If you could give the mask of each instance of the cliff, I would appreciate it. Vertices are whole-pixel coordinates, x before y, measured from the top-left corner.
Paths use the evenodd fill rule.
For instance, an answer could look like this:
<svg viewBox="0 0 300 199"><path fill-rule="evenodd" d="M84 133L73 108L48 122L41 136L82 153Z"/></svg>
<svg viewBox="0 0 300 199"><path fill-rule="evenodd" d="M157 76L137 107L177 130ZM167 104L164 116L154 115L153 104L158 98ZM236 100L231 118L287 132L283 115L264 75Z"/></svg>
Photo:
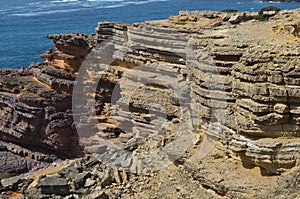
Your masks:
<svg viewBox="0 0 300 199"><path fill-rule="evenodd" d="M50 35L49 38L53 40L57 51L49 50L42 57L48 58L45 63L30 64L29 68L21 68L17 70L1 70L0 94L1 114L0 124L1 146L1 162L0 170L3 175L14 175L29 171L29 170L45 163L50 163L55 160L82 156L83 152L83 148L79 145L78 135L73 124L73 119L71 111L72 105L72 90L75 77L76 68L78 68L90 50L89 44L86 40L87 36L79 34L68 34L64 35Z"/></svg>
<svg viewBox="0 0 300 199"><path fill-rule="evenodd" d="M270 21L262 22L253 19L257 13L183 12L166 20L131 24L100 22L94 34L89 36L80 34L50 35L57 50L49 50L41 56L46 59L46 63L32 64L29 69L1 70L1 152L5 158L0 168L4 171L17 174L30 169L33 165L82 155L82 146L78 143L84 143L87 157L75 161L54 173L44 175L26 176L25 182L17 178L3 179L1 183L6 191L16 191L15 186L23 187L24 196L46 197L52 194L70 197L75 194L86 194L90 197L105 198L109 196L138 198L153 197L190 198L215 197L240 198L296 197L299 184L300 137L299 128L299 35L300 25L299 10L270 13ZM12 163L8 157L18 161Z"/></svg>
<svg viewBox="0 0 300 199"><path fill-rule="evenodd" d="M196 12L181 12L180 16L164 21L157 21L131 25L112 23L99 23L96 36L97 42L101 42L113 35L104 45L110 46L113 50L110 55L111 66L101 65L102 59L95 61L99 65L89 68L89 74L85 78L99 85L108 85L102 81L103 76L93 77L98 71L106 71L105 76L110 76L110 82L114 84L118 82L120 95L114 96L118 102L111 104L110 111L114 112L115 126L127 134L136 134L141 131L145 139L152 134L160 134L160 129L192 136L203 129L207 137L213 140L219 140L223 143L224 147L247 163L258 166L270 173L280 173L299 164L299 149L298 99L298 78L297 74L299 58L297 24L299 19L288 12L282 12L267 22L250 21L253 17L252 13L234 15L230 16L224 13ZM101 54L101 49L96 48L90 56ZM174 125L175 119L180 121L180 125ZM161 126L161 121L166 122ZM241 23L237 26L232 24ZM168 138L164 137L167 143Z"/></svg>

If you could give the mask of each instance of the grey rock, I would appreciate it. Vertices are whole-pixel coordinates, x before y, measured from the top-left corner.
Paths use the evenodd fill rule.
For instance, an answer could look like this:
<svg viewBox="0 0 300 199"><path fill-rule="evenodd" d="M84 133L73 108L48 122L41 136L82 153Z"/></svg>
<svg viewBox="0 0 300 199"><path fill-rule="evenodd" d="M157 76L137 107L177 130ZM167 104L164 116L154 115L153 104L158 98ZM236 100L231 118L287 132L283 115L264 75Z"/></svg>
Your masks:
<svg viewBox="0 0 300 199"><path fill-rule="evenodd" d="M38 188L39 188L42 194L51 194L62 195L66 195L69 193L70 187L68 183L68 180L63 178L59 178L58 176L51 176L49 177L41 178L38 184Z"/></svg>
<svg viewBox="0 0 300 199"><path fill-rule="evenodd" d="M103 188L112 184L113 182L113 178L108 172L106 173L105 173L104 177L102 178L104 179L102 179L100 184L102 188Z"/></svg>
<svg viewBox="0 0 300 199"><path fill-rule="evenodd" d="M85 181L85 183L84 187L88 187L87 188L92 186L96 184L98 182L96 180L89 178Z"/></svg>
<svg viewBox="0 0 300 199"><path fill-rule="evenodd" d="M75 186L75 190L76 189L82 188L85 184L87 179L91 177L91 173L89 172L84 171L83 173L79 173L75 179L74 182Z"/></svg>
<svg viewBox="0 0 300 199"><path fill-rule="evenodd" d="M128 154L126 153L122 155L117 158L114 162L114 163L116 166L120 166L126 161Z"/></svg>
<svg viewBox="0 0 300 199"><path fill-rule="evenodd" d="M0 199L9 199L7 196L0 194Z"/></svg>
<svg viewBox="0 0 300 199"><path fill-rule="evenodd" d="M109 197L105 192L101 191L99 192L97 192L89 195L83 198L86 199L92 199L90 198L95 199L109 199Z"/></svg>
<svg viewBox="0 0 300 199"><path fill-rule="evenodd" d="M210 26L213 27L217 27L222 25L222 23L223 22L219 21L214 23Z"/></svg>
<svg viewBox="0 0 300 199"><path fill-rule="evenodd" d="M12 190L16 191L18 189L18 185L23 181L25 180L21 178L23 177L18 176L14 176L16 177L6 178L1 180L1 185L6 188L10 190Z"/></svg>
<svg viewBox="0 0 300 199"><path fill-rule="evenodd" d="M130 166L131 166L133 161L132 156L131 158L130 156L126 158L125 161L122 162L121 165L123 168L130 168Z"/></svg>
<svg viewBox="0 0 300 199"><path fill-rule="evenodd" d="M85 147L85 149L88 153L93 154L102 154L106 152L107 148L107 146L105 145L92 145L94 146Z"/></svg>

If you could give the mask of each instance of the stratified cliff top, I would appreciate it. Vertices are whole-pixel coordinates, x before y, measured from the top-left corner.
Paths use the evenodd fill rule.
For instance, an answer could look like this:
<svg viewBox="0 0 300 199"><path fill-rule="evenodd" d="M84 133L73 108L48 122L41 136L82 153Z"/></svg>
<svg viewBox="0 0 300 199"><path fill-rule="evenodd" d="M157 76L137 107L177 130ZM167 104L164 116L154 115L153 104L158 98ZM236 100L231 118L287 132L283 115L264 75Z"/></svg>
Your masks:
<svg viewBox="0 0 300 199"><path fill-rule="evenodd" d="M111 197L130 198L279 198L299 196L300 136L300 48L300 10L276 12L270 11L262 13L268 21L256 21L257 12L233 13L202 11L181 11L178 16L172 16L168 19L131 24L108 22L99 22L96 33L91 35L77 34L60 34L47 36L54 41L55 50L50 49L40 56L47 60L43 63L34 64L28 69L0 70L0 83L0 150L3 160L0 168L4 176L26 172L40 164L81 156L83 151L81 143L85 144L85 158L65 162L55 169L44 169L33 175L29 173L24 178L16 177L0 180L6 196L19 195L36 198L46 197L69 198L89 195L85 198L106 198Z"/></svg>

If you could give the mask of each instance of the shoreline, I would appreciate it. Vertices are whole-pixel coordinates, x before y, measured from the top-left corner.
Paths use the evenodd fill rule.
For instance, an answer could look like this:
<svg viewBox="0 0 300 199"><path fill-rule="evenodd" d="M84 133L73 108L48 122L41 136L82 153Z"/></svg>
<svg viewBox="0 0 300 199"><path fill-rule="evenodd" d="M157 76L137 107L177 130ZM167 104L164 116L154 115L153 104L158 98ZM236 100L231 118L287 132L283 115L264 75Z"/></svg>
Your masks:
<svg viewBox="0 0 300 199"><path fill-rule="evenodd" d="M94 32L94 26L97 26L97 21L112 21L133 22L137 19L139 21L143 21L157 18L162 19L166 18L170 15L177 15L179 10L190 9L198 9L203 10L213 8L216 10L231 8L244 11L244 8L259 10L261 8L270 5L282 7L281 9L297 7L297 4L292 4L284 3L277 5L252 1L244 1L239 4L236 2L219 3L216 5L210 2L204 3L206 1L192 1L184 2L176 0L173 5L171 2L151 3L148 5L128 6L123 8L105 9L102 10L97 8L87 11L89 12L80 11L72 13L67 12L70 7L71 10L74 6L73 3L69 3L69 7L67 7L68 3L51 3L49 0L50 5L55 4L58 10L62 6L66 6L66 13L60 13L27 17L9 16L15 12L22 13L33 12L37 9L48 11L51 7L47 7L44 2L41 4L33 5L34 7L25 12L20 8L5 11L7 14L3 16L3 23L2 32L0 35L3 41L3 45L6 48L1 51L0 67L12 67L17 68L23 65L23 66L28 67L32 61L38 62L43 60L35 59L46 49L52 45L45 38L47 34L75 32L89 33ZM20 7L29 6L20 1ZM56 20L63 24L59 26L55 25ZM86 16L84 22L79 16ZM13 2L3 6L4 10L8 6ZM129 16L122 20L122 15ZM139 14L139 10L143 10L140 17ZM84 24L84 26L79 26L76 24ZM83 2L77 2L80 6ZM91 2L91 4L97 4L97 2ZM43 4L46 7L39 8ZM128 14L126 14L125 10L128 10ZM7 23L11 21L12 23Z"/></svg>
<svg viewBox="0 0 300 199"><path fill-rule="evenodd" d="M161 198L164 194L177 199L182 195L193 197L197 196L238 198L267 197L277 194L284 196L297 196L295 176L299 174L300 146L298 101L299 77L298 72L300 35L298 26L300 9L289 11L266 11L261 14L269 21L256 21L256 15L247 12L227 13L208 11L183 11L177 16L171 16L167 19L130 24L111 22L99 22L95 34L89 35L79 33L55 34L47 36L53 41L55 49L48 49L42 56L46 61L42 63L34 63L28 68L0 70L1 157L11 157L14 162L7 158L2 163L2 170L15 172L42 163L51 163L61 159L78 158L70 165L53 173L43 175L39 179L15 177L1 180L3 193L22 193L24 197L73 197L81 195L111 197L116 193L126 197L141 198L148 196ZM288 190L281 182L286 180L292 184ZM154 153L154 158L146 155Z"/></svg>

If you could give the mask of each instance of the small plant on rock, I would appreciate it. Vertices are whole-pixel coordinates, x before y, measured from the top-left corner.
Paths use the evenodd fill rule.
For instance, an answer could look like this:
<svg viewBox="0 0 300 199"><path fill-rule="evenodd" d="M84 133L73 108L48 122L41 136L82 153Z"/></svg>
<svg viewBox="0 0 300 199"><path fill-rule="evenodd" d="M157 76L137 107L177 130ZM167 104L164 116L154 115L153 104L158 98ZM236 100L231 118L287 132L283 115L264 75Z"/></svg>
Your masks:
<svg viewBox="0 0 300 199"><path fill-rule="evenodd" d="M223 156L218 153L214 154L211 156L215 159L219 159L223 157Z"/></svg>
<svg viewBox="0 0 300 199"><path fill-rule="evenodd" d="M254 18L260 21L266 21L268 20L270 16L264 14L265 11L275 11L276 13L280 11L281 9L277 7L273 6L267 6L269 7L265 7L260 10L258 14L259 15Z"/></svg>

